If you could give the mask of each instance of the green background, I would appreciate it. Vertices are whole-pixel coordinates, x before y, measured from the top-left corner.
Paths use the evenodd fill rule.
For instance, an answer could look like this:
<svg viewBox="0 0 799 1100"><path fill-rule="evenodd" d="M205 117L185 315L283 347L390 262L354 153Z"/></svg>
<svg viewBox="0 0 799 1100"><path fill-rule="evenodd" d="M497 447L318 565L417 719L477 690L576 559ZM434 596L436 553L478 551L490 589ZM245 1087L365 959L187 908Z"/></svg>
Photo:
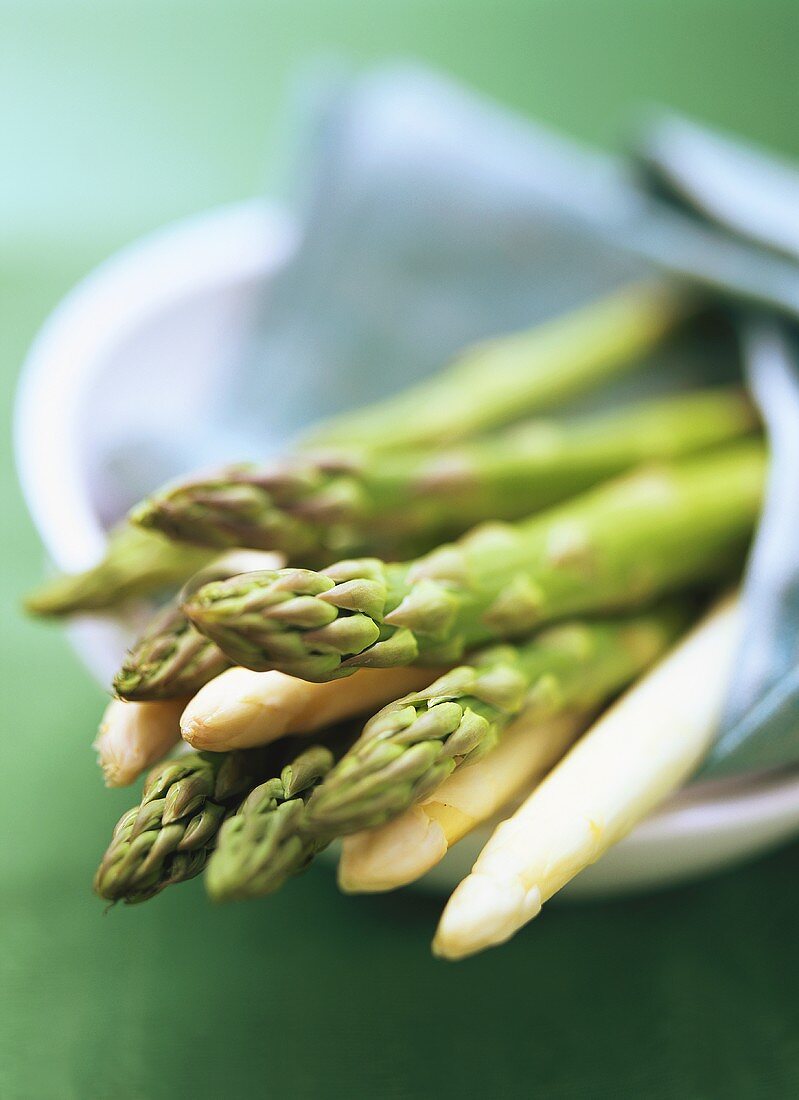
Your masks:
<svg viewBox="0 0 799 1100"><path fill-rule="evenodd" d="M0 1096L9 1100L252 1096L327 1097L785 1097L799 1095L799 885L799 846L697 885L643 899L550 910L507 947L457 966L434 962L427 952L439 905L415 894L365 900L340 897L326 869L314 870L273 901L213 910L196 882L143 907L106 914L89 892L90 877L111 826L131 797L102 791L89 745L103 700L58 631L22 621L15 605L40 572L40 550L16 488L7 433L3 441L2 782L0 808ZM277 186L291 128L282 105L292 80L316 58L343 53L358 64L408 54L442 67L501 100L594 140L614 142L630 102L662 101L799 155L799 3L789 1L619 0L171 0L0 0L3 244L0 259L0 386L8 424L16 375L27 345L49 310L80 275L120 244L176 216Z"/></svg>

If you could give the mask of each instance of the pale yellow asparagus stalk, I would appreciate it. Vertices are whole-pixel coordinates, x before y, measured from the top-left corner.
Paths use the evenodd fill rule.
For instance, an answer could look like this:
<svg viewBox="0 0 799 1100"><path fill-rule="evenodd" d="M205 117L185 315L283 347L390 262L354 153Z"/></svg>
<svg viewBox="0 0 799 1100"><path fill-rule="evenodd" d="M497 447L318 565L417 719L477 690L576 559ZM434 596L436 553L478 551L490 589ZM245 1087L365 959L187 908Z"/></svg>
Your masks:
<svg viewBox="0 0 799 1100"><path fill-rule="evenodd" d="M547 721L534 721L523 715L508 728L496 748L473 765L456 770L428 797L385 825L356 833L344 839L339 868L339 885L345 892L356 893L388 891L415 881L431 869L444 857L451 846L534 786L561 756L590 720L587 714L573 714Z"/></svg>
<svg viewBox="0 0 799 1100"><path fill-rule="evenodd" d="M176 699L148 702L131 702L115 699L109 703L102 718L94 745L107 787L120 787L129 785L144 771L163 758L180 740L180 716L187 702L185 696Z"/></svg>
<svg viewBox="0 0 799 1100"><path fill-rule="evenodd" d="M712 743L732 671L732 664L741 624L738 603L729 601L710 614L667 657L605 713L513 815L496 829L471 871L454 892L444 911L432 947L439 957L458 959L505 941L539 913L543 903L626 834L691 775Z"/></svg>
<svg viewBox="0 0 799 1100"><path fill-rule="evenodd" d="M425 688L442 670L407 667L376 670L364 669L349 678L321 683L311 683L276 671L256 672L234 666L210 681L189 701L180 720L180 733L196 749L219 751L253 747L273 741L287 734L311 733L360 713L370 713L385 704L410 692Z"/></svg>

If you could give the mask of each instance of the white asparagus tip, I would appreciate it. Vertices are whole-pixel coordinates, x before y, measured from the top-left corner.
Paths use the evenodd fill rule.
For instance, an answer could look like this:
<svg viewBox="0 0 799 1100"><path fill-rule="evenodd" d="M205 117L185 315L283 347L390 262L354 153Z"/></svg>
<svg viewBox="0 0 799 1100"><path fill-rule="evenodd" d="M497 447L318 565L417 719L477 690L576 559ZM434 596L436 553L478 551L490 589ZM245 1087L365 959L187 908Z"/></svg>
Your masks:
<svg viewBox="0 0 799 1100"><path fill-rule="evenodd" d="M391 890L414 881L437 864L448 851L447 837L441 825L427 814L422 807L413 806L400 817L378 828L361 831L344 839L338 871L339 887L346 893L373 893Z"/></svg>
<svg viewBox="0 0 799 1100"><path fill-rule="evenodd" d="M134 782L142 770L142 756L138 746L128 741L129 730L126 723L117 728L113 712L115 699L107 709L92 746L97 756L97 763L101 770L105 787L114 788L127 786Z"/></svg>
<svg viewBox="0 0 799 1100"><path fill-rule="evenodd" d="M286 732L287 721L298 708L298 698L306 702L302 689L308 696L311 685L300 686L299 682L278 672L257 673L235 666L223 672L203 686L188 703L180 719L181 737L194 748L200 750L223 751L270 742Z"/></svg>
<svg viewBox="0 0 799 1100"><path fill-rule="evenodd" d="M93 743L93 748L97 754L97 761L102 773L104 784L107 788L113 788L126 786L134 780L127 778L128 770L125 766L126 762L114 754L112 749L103 752L97 740Z"/></svg>
<svg viewBox="0 0 799 1100"><path fill-rule="evenodd" d="M143 771L162 758L179 742L179 716L186 703L186 699L180 699L152 702L130 702L114 699L107 706L101 721L94 746L106 786L113 788L131 785Z"/></svg>
<svg viewBox="0 0 799 1100"><path fill-rule="evenodd" d="M190 745L193 749L201 750L206 747L207 740L210 740L209 736L208 725L213 724L198 718L192 718L188 719L181 717L180 731L182 739Z"/></svg>
<svg viewBox="0 0 799 1100"><path fill-rule="evenodd" d="M516 931L540 912L542 903L539 890L535 885L527 891L521 881L517 879L512 889L507 881L498 881L486 874L474 872L462 881L451 897L443 913L432 945L433 953L440 958L455 961L505 942L513 936Z"/></svg>

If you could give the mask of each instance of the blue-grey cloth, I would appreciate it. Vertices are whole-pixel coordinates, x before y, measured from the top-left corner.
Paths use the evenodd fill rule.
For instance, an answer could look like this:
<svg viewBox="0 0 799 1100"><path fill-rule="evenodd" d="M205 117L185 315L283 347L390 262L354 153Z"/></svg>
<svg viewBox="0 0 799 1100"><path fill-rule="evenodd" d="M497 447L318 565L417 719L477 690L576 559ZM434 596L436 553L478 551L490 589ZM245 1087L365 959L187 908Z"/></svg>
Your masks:
<svg viewBox="0 0 799 1100"><path fill-rule="evenodd" d="M719 774L751 767L772 767L795 762L799 756L799 440L799 329L789 318L764 311L754 314L743 310L739 320L746 375L768 430L771 461L767 498L749 564L744 588L747 616L746 629L719 737L705 765L705 774ZM724 135L712 133L682 118L665 117L655 120L643 138L641 157L654 188L676 203L799 266L799 168Z"/></svg>
<svg viewBox="0 0 799 1100"><path fill-rule="evenodd" d="M705 771L709 773L771 767L799 761L799 571L797 567L799 438L799 368L793 330L799 318L799 183L793 168L676 118L655 119L628 160L588 149L477 98L443 79L416 69L396 68L368 74L331 90L314 123L312 146L299 166L301 239L296 254L273 284L247 361L226 388L224 447L234 440L238 456L265 453L303 425L406 385L433 370L468 341L544 320L636 278L664 270L709 290L742 335L743 357L723 322L654 357L632 384L647 391L736 374L742 361L769 432L773 465L765 510L745 582L747 628L724 724Z"/></svg>

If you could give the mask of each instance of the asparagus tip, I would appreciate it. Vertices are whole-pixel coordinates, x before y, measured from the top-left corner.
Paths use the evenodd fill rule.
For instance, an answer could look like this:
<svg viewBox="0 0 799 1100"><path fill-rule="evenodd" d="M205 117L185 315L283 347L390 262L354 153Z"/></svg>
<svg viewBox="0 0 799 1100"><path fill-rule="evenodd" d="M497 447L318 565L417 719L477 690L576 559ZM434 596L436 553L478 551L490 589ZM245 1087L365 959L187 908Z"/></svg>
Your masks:
<svg viewBox="0 0 799 1100"><path fill-rule="evenodd" d="M476 953L486 948L504 943L524 924L537 915L541 908L540 890L535 886L528 890L520 880L511 891L506 882L498 883L488 874L472 873L463 880L451 897L442 915L432 946L433 954L440 958L455 961Z"/></svg>

